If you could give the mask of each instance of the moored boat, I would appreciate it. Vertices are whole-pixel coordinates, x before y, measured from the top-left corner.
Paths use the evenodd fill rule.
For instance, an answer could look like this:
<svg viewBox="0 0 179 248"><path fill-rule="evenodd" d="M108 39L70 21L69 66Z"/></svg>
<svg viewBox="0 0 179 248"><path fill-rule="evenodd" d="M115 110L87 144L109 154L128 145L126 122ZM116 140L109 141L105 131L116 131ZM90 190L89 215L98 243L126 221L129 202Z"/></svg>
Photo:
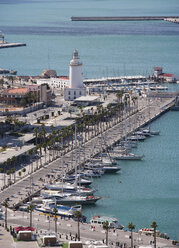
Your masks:
<svg viewBox="0 0 179 248"><path fill-rule="evenodd" d="M119 224L118 220L116 218L104 216L93 216L90 221L91 225L96 226L102 226L104 222L108 221L109 225L109 228L119 229L123 229L124 227L123 225Z"/></svg>

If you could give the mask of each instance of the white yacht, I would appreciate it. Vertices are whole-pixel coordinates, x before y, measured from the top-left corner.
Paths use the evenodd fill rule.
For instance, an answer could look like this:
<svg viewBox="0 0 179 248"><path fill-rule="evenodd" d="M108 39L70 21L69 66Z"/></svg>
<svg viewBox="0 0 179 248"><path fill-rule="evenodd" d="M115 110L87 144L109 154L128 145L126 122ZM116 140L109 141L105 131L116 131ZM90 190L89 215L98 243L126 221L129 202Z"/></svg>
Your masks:
<svg viewBox="0 0 179 248"><path fill-rule="evenodd" d="M145 156L143 155L138 155L131 153L125 152L127 153L122 153L116 154L115 159L120 160L143 160L141 159Z"/></svg>
<svg viewBox="0 0 179 248"><path fill-rule="evenodd" d="M124 227L123 225L119 224L118 220L115 218L104 216L93 216L90 221L90 224L93 226L98 226L102 227L103 223L107 221L108 221L109 225L109 228L119 229L123 229Z"/></svg>
<svg viewBox="0 0 179 248"><path fill-rule="evenodd" d="M80 211L81 213L82 207L83 206L79 205L73 206L71 207L63 205L57 205L56 202L51 199L45 199L42 204L38 205L35 209L35 210L45 214L53 214L53 212L54 206L57 210L56 216L62 216L73 217L75 212L76 211Z"/></svg>

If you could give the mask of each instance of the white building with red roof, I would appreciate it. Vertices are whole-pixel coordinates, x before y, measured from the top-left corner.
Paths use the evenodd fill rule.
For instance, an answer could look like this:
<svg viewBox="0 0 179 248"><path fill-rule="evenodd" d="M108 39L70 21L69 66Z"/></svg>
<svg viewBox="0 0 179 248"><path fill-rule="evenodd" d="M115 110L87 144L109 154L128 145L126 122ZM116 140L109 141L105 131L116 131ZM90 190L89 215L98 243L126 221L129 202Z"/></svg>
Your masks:
<svg viewBox="0 0 179 248"><path fill-rule="evenodd" d="M163 68L161 67L154 67L154 76L157 78L162 79L167 82L172 82L176 81L176 75L174 74L165 73L163 72Z"/></svg>

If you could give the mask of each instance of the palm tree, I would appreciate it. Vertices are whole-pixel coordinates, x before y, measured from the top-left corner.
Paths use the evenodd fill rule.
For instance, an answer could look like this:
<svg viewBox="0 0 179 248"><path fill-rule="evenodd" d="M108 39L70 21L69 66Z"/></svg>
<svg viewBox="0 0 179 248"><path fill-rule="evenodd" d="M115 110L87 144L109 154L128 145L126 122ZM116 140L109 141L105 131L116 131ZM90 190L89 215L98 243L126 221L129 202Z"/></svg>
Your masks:
<svg viewBox="0 0 179 248"><path fill-rule="evenodd" d="M56 215L58 211L56 207L54 207L53 212L55 225L55 232L57 236L57 215Z"/></svg>
<svg viewBox="0 0 179 248"><path fill-rule="evenodd" d="M81 211L75 211L74 216L76 219L77 217L78 225L78 241L80 241L80 219L82 216L82 215Z"/></svg>
<svg viewBox="0 0 179 248"><path fill-rule="evenodd" d="M156 248L156 232L157 224L154 220L154 223L153 221L151 225L150 225L152 229L153 227L154 234L153 232L154 240L154 248Z"/></svg>
<svg viewBox="0 0 179 248"><path fill-rule="evenodd" d="M27 210L30 214L30 227L32 227L32 213L34 209L34 205L30 204L27 208Z"/></svg>
<svg viewBox="0 0 179 248"><path fill-rule="evenodd" d="M7 229L7 209L9 205L9 204L7 200L5 200L2 205L5 207L5 229Z"/></svg>
<svg viewBox="0 0 179 248"><path fill-rule="evenodd" d="M106 236L106 245L108 245L108 237L109 227L109 223L110 222L106 221L104 222L103 223L103 229L105 230Z"/></svg>
<svg viewBox="0 0 179 248"><path fill-rule="evenodd" d="M130 230L131 232L131 248L133 248L133 231L135 228L135 224L134 226L132 222L131 221L128 225L129 232Z"/></svg>

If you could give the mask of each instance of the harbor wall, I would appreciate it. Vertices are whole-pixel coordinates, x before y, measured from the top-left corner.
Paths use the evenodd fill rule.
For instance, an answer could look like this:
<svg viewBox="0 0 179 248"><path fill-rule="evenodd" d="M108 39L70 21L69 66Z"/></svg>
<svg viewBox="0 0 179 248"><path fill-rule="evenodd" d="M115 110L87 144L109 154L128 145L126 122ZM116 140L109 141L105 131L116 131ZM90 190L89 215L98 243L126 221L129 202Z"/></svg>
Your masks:
<svg viewBox="0 0 179 248"><path fill-rule="evenodd" d="M179 16L112 16L95 16L93 17L71 17L71 21L147 21L156 20L156 21L168 19L175 19L179 18Z"/></svg>

